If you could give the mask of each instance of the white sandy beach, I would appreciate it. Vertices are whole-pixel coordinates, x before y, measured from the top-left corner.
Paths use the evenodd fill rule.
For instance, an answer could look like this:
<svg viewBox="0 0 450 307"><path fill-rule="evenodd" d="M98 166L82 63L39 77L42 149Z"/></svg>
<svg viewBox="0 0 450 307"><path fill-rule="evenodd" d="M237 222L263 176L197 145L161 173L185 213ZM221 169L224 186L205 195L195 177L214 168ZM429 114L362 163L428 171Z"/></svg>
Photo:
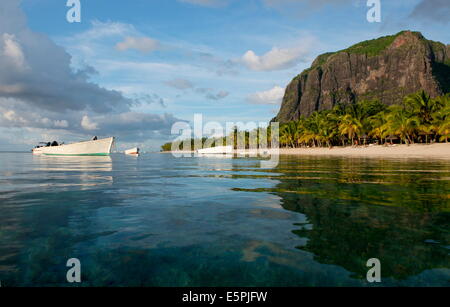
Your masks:
<svg viewBox="0 0 450 307"><path fill-rule="evenodd" d="M275 150L266 150L269 154L292 155L325 156L338 156L359 157L382 158L386 158L390 157L395 158L425 158L450 159L450 143L441 143L437 144L423 144L401 145L385 146L381 145L371 146L346 147L320 148L280 148L279 152ZM238 152L235 153L243 153L250 154L250 151L242 152ZM183 153L194 153L191 151L183 151ZM171 153L169 152L161 152L164 153ZM182 153L180 150L178 154Z"/></svg>
<svg viewBox="0 0 450 307"><path fill-rule="evenodd" d="M326 148L302 148L288 149L284 148L280 149L280 154L285 155L307 155L330 156L358 156L379 158L388 157L398 157L431 158L450 159L450 143L441 143L439 144L421 144L403 145L385 146L381 145L375 146L341 147L333 147L332 149Z"/></svg>

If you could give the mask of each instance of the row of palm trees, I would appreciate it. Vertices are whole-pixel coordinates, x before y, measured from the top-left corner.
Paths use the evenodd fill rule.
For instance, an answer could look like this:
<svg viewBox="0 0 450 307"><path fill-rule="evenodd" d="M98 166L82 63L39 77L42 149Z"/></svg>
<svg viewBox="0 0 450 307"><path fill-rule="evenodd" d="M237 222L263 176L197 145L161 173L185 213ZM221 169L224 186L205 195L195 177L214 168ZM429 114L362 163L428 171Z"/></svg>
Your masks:
<svg viewBox="0 0 450 307"><path fill-rule="evenodd" d="M303 117L296 121L289 122L280 126L280 145L284 147L298 147L307 146L320 147L338 145L352 145L370 142L376 142L380 144L391 143L398 139L401 143L410 144L418 142L448 142L450 137L450 93L433 99L424 91L420 91L404 98L403 102L397 105L387 106L377 101L362 101L355 104L338 104L331 110L315 112L308 118Z"/></svg>

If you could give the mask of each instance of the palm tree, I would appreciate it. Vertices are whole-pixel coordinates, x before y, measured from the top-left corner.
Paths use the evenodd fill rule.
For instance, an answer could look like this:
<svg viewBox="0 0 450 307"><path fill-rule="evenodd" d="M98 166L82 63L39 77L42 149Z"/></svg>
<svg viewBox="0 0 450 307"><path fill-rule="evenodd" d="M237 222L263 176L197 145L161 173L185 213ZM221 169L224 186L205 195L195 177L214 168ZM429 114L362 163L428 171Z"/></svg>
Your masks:
<svg viewBox="0 0 450 307"><path fill-rule="evenodd" d="M301 135L298 140L299 142L305 144L307 147L312 141L315 147L315 138L316 136L314 132L308 129L305 129Z"/></svg>
<svg viewBox="0 0 450 307"><path fill-rule="evenodd" d="M428 144L428 136L433 134L433 133L436 129L436 127L434 125L430 124L422 124L417 127L419 132L425 135L426 144Z"/></svg>
<svg viewBox="0 0 450 307"><path fill-rule="evenodd" d="M323 113L315 111L308 119L307 125L309 132L313 137L314 146L316 146L316 142L317 142L317 146L321 146L322 144L322 137L320 133L320 128L323 118L322 120L322 115Z"/></svg>
<svg viewBox="0 0 450 307"><path fill-rule="evenodd" d="M281 127L280 132L280 143L288 147L291 146L295 149L296 136L297 130L296 123L294 122L288 122Z"/></svg>
<svg viewBox="0 0 450 307"><path fill-rule="evenodd" d="M437 97L436 99L441 106L441 108L432 114L433 120L433 124L437 133L441 136L440 141L444 141L444 139L446 143L450 137L450 93L443 96Z"/></svg>
<svg viewBox="0 0 450 307"><path fill-rule="evenodd" d="M301 146L301 142L300 139L305 130L306 126L306 120L304 117L300 117L300 118L296 123L296 129L294 137L296 145L297 146Z"/></svg>
<svg viewBox="0 0 450 307"><path fill-rule="evenodd" d="M383 138L384 140L387 135L386 117L387 116L386 112L379 112L369 118L371 129L369 132L369 135L376 138L380 140L380 144L383 144Z"/></svg>
<svg viewBox="0 0 450 307"><path fill-rule="evenodd" d="M436 99L432 99L424 90L418 92L405 97L404 102L406 109L417 116L423 124L430 124L433 119L432 114L436 111L441 107L440 101Z"/></svg>
<svg viewBox="0 0 450 307"><path fill-rule="evenodd" d="M320 128L320 131L321 139L327 146L331 148L332 142L332 141L336 135L336 129L332 122L330 122L325 119L324 120Z"/></svg>
<svg viewBox="0 0 450 307"><path fill-rule="evenodd" d="M443 120L439 126L438 130L437 130L439 135L441 135L440 141L444 141L444 139L447 144L450 137L450 117L447 117L444 121Z"/></svg>
<svg viewBox="0 0 450 307"><path fill-rule="evenodd" d="M324 115L321 122L320 129L320 133L323 137L324 142L326 143L328 147L331 147L333 142L336 141L336 137L338 133L338 128L339 118L333 111L329 111L325 113L324 114Z"/></svg>
<svg viewBox="0 0 450 307"><path fill-rule="evenodd" d="M354 138L360 134L362 127L362 123L351 115L347 114L342 117L338 127L339 131L341 135L346 135L351 140L352 146L354 143Z"/></svg>
<svg viewBox="0 0 450 307"><path fill-rule="evenodd" d="M417 128L420 124L420 119L416 116L412 115L404 108L400 106L393 106L390 108L390 112L387 118L387 122L388 132L398 136L407 144L413 143L413 135Z"/></svg>
<svg viewBox="0 0 450 307"><path fill-rule="evenodd" d="M339 136L344 147L346 138L353 144L356 137L367 135L378 139L381 143L385 143L388 136L397 136L408 145L415 142L418 133L426 136L426 143L429 143L429 135L439 135L441 141L450 141L450 94L432 99L424 90L405 97L403 105L395 105L388 108L378 101L362 101L355 104L337 104L332 110L315 112L308 118L301 118L297 121L284 124L280 126L280 144L289 147L308 145L319 146L331 146L339 141Z"/></svg>

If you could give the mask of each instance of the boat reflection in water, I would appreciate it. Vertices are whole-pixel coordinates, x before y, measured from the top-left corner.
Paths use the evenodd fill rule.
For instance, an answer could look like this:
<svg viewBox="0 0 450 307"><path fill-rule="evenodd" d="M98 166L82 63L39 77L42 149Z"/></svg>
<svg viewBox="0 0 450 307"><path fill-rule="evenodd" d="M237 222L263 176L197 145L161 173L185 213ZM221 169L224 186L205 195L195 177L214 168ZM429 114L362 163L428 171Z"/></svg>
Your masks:
<svg viewBox="0 0 450 307"><path fill-rule="evenodd" d="M35 172L36 171L46 175L42 178L44 183L40 186L45 186L49 185L53 187L68 187L81 186L85 188L94 187L99 185L112 184L113 180L111 173L113 169L112 164L112 160L110 156L56 156L34 155L32 157ZM46 180L51 182L45 184Z"/></svg>

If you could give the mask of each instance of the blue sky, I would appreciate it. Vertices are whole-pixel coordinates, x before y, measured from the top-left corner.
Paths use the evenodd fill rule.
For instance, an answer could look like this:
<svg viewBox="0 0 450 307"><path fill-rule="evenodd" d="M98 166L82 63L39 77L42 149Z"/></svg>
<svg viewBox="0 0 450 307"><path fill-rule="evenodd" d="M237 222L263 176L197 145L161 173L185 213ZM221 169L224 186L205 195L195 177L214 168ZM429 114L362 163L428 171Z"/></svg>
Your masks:
<svg viewBox="0 0 450 307"><path fill-rule="evenodd" d="M194 113L202 113L205 121L256 121L267 122L276 115L286 85L321 53L345 48L360 41L394 33L407 29L420 31L429 39L450 43L449 0L381 0L382 23L369 23L366 18L368 8L365 0L137 0L130 1L81 0L81 23L68 23L66 19L67 8L62 0L2 0L0 7L0 51L0 63L14 60L16 72L9 70L0 77L0 108L0 150L12 149L28 149L30 145L42 140L53 139L68 141L80 140L94 134L116 134L125 146L133 144L149 149L156 149L164 141L170 139L169 131L172 124L178 120L192 120Z"/></svg>

